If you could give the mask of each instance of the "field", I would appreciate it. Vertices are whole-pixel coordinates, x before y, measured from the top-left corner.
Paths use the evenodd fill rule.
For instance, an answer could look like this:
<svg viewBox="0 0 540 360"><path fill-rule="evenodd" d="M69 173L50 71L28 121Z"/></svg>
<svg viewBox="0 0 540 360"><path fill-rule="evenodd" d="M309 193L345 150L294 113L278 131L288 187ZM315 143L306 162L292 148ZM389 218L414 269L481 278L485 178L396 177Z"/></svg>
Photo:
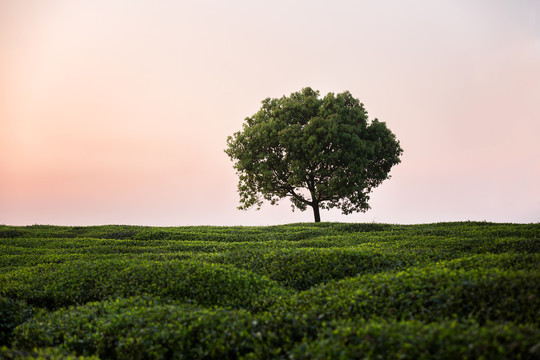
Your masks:
<svg viewBox="0 0 540 360"><path fill-rule="evenodd" d="M482 222L463 222L420 225L354 224L334 223L303 224L263 227L183 227L165 228L126 226L66 227L34 225L26 227L0 226L0 358L9 359L356 359L540 359L540 224L498 224Z"/></svg>

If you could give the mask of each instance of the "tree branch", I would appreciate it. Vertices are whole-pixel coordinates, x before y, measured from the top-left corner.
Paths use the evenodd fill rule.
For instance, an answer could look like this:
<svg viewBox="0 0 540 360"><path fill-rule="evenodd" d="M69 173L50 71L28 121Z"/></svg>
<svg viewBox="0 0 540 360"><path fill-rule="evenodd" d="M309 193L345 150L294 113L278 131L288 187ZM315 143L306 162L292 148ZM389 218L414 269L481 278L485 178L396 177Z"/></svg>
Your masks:
<svg viewBox="0 0 540 360"><path fill-rule="evenodd" d="M290 188L289 190L292 196L299 201L305 204L312 206L313 204L314 203L307 200L306 200L301 196L295 193L294 189Z"/></svg>

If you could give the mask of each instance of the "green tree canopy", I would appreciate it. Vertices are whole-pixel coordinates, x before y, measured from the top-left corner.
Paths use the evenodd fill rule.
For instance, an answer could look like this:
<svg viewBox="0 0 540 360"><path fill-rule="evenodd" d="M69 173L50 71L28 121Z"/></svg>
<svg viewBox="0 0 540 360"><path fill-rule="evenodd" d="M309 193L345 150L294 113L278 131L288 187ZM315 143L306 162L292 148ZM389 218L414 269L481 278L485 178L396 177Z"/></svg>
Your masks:
<svg viewBox="0 0 540 360"><path fill-rule="evenodd" d="M364 106L347 91L339 94L329 93L321 99L318 92L308 87L287 97L264 99L260 111L245 119L242 130L228 137L225 151L231 159L239 177L238 189L240 196L240 209L246 209L256 205L258 210L265 199L273 205L281 198L290 197L293 206L303 211L309 206L313 208L315 221L320 222L320 209L339 208L345 214L368 211L369 193L389 176L390 169L400 162L399 158L403 151L394 134L381 122L376 119L370 121Z"/></svg>

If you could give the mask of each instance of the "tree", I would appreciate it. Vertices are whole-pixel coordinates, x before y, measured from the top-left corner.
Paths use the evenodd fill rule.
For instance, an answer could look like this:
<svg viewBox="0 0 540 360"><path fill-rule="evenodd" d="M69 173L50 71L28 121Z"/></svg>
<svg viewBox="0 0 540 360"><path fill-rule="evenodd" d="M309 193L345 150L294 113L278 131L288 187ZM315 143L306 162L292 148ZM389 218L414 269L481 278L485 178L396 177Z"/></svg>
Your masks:
<svg viewBox="0 0 540 360"><path fill-rule="evenodd" d="M401 161L399 157L403 152L397 139L384 123L377 120L369 121L365 107L347 91L336 95L329 93L323 98L319 98L319 92L307 87L286 97L264 99L260 111L245 119L242 130L228 137L225 151L232 161L239 177L238 189L240 197L240 209L246 209L256 205L258 210L264 199L275 205L280 198L289 197L294 207L304 211L309 206L313 208L315 222L320 222L320 209L339 208L345 214L367 211L370 191L389 178L390 169Z"/></svg>

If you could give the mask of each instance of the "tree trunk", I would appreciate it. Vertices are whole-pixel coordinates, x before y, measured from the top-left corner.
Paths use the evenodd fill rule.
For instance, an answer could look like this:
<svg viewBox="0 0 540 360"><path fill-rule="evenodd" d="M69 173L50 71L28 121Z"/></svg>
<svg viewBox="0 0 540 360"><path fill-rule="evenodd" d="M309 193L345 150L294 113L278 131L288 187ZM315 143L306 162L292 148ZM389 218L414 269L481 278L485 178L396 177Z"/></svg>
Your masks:
<svg viewBox="0 0 540 360"><path fill-rule="evenodd" d="M320 215L319 206L318 202L314 202L312 205L314 213L315 222L317 223L321 221L320 219Z"/></svg>

